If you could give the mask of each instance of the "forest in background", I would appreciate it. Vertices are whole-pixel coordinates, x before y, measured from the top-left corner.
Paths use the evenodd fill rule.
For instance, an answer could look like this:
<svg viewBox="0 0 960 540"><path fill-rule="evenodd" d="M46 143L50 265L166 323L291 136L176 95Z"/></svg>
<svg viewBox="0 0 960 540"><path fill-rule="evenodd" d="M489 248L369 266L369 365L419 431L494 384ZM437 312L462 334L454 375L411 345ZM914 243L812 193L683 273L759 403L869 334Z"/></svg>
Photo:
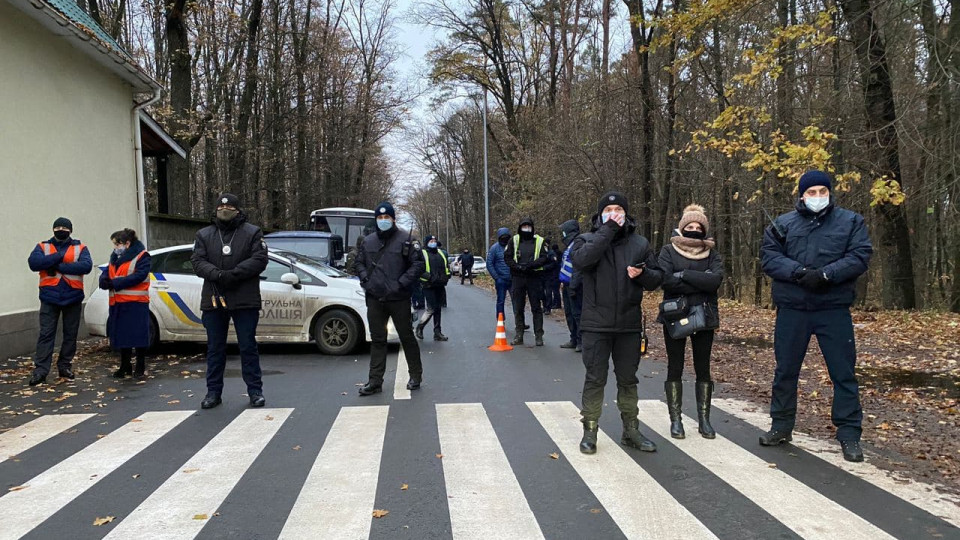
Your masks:
<svg viewBox="0 0 960 540"><path fill-rule="evenodd" d="M489 143L491 227L515 227L521 216L533 215L542 235L558 238L557 224L575 217L586 227L599 193L615 187L627 193L641 230L657 247L665 242L686 203L705 205L727 268L726 297L765 306L769 289L756 257L767 218L793 208L797 177L812 166L835 172L838 203L866 215L876 251L871 271L860 283L862 302L868 307L960 310L960 156L960 2L953 0L624 0L427 0L409 6L363 0L177 0L128 5L125 0L78 0L169 90L152 112L190 152L188 160L170 159L170 213L206 216L210 199L220 190L232 190L249 202L253 220L274 228L302 227L310 210L324 206L370 206L387 195L400 199L422 234L439 233L451 250L485 251L482 142ZM440 35L427 57L434 119L415 123L408 112L417 96L392 67L400 55L393 28L401 16ZM385 152L385 136L402 132L408 151L429 181L412 182ZM617 24L628 26L630 45L624 50L611 44ZM487 132L482 130L483 90L489 98ZM472 97L449 100L458 90Z"/></svg>

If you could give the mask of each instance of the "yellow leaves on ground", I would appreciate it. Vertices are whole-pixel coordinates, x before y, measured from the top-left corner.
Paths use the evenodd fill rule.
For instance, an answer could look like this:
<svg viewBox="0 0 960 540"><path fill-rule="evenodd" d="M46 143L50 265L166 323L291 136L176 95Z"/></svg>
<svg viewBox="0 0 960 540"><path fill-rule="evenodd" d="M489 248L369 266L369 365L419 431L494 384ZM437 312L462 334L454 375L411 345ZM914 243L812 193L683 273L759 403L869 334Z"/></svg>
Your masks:
<svg viewBox="0 0 960 540"><path fill-rule="evenodd" d="M389 514L389 510L375 509L372 514L374 518L379 518L377 519L384 517Z"/></svg>
<svg viewBox="0 0 960 540"><path fill-rule="evenodd" d="M171 404L171 405L175 404L179 404L180 402L180 400L179 399L175 399L167 402L167 404Z"/></svg>
<svg viewBox="0 0 960 540"><path fill-rule="evenodd" d="M302 449L303 448L299 445L297 445L292 448L294 451L298 451Z"/></svg>
<svg viewBox="0 0 960 540"><path fill-rule="evenodd" d="M182 472L186 474L188 474L200 471L202 469L198 468L187 468L189 469L184 469Z"/></svg>
<svg viewBox="0 0 960 540"><path fill-rule="evenodd" d="M403 491L405 491L409 489L409 488L408 484L404 483L403 482L400 489Z"/></svg>
<svg viewBox="0 0 960 540"><path fill-rule="evenodd" d="M441 453L437 453L436 456L436 458L441 459L443 458L443 454Z"/></svg>
<svg viewBox="0 0 960 540"><path fill-rule="evenodd" d="M559 459L559 453L555 452L550 454L549 453L549 457L555 460Z"/></svg>
<svg viewBox="0 0 960 540"><path fill-rule="evenodd" d="M23 490L29 487L28 485L18 485L20 486L15 486L8 489L9 492L14 492Z"/></svg>
<svg viewBox="0 0 960 540"><path fill-rule="evenodd" d="M77 396L79 394L73 392L65 391L62 395L58 397L53 399L54 402L62 402L71 397Z"/></svg>
<svg viewBox="0 0 960 540"><path fill-rule="evenodd" d="M209 519L208 515L206 514L197 514L193 516L193 520L205 520Z"/></svg>
<svg viewBox="0 0 960 540"><path fill-rule="evenodd" d="M115 516L107 516L105 517L98 517L94 520L93 525L96 526L102 526L112 522L116 519Z"/></svg>

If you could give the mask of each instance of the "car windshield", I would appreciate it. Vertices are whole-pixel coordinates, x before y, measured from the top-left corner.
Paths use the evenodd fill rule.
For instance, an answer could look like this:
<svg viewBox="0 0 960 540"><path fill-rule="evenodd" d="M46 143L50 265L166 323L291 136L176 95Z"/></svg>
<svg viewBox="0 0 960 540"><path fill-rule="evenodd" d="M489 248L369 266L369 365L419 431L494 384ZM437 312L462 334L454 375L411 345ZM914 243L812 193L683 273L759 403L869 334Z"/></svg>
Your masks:
<svg viewBox="0 0 960 540"><path fill-rule="evenodd" d="M329 240L324 238L311 238L282 237L278 238L267 238L265 239L270 247L303 255L316 260L329 260Z"/></svg>
<svg viewBox="0 0 960 540"><path fill-rule="evenodd" d="M335 278L350 277L349 275L334 268L325 263L298 253L274 249L272 252L288 259L297 265L306 269L319 276Z"/></svg>

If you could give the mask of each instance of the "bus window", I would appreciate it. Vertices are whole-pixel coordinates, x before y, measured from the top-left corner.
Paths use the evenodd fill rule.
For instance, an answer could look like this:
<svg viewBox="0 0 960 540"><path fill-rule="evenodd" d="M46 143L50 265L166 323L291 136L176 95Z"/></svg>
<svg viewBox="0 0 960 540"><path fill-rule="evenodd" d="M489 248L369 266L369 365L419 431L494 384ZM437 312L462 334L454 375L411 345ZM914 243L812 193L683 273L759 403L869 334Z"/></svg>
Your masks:
<svg viewBox="0 0 960 540"><path fill-rule="evenodd" d="M363 217L351 217L349 220L349 229L348 233L344 238L345 246L353 246L357 244L357 239L372 233L376 230L376 222L375 218Z"/></svg>
<svg viewBox="0 0 960 540"><path fill-rule="evenodd" d="M314 223L314 230L325 232L330 232L345 238L347 229L347 219L343 217L336 217L316 216Z"/></svg>

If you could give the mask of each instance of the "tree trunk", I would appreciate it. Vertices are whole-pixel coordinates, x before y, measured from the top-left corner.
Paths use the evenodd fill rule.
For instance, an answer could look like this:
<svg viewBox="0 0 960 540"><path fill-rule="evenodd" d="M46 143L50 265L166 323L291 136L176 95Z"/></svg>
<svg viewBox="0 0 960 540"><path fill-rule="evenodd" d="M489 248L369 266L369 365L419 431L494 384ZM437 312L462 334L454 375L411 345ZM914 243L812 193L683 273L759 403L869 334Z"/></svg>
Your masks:
<svg viewBox="0 0 960 540"><path fill-rule="evenodd" d="M170 77L170 98L172 115L169 121L172 136L187 152L187 159L183 159L175 154L171 154L168 166L168 197L170 214L191 215L190 194L190 171L189 162L191 149L188 143L190 137L189 133L193 115L191 54L186 19L186 0L176 0L166 6L166 48L169 55Z"/></svg>
<svg viewBox="0 0 960 540"><path fill-rule="evenodd" d="M252 0L247 27L247 48L244 71L244 85L237 112L237 125L234 131L229 150L228 169L230 190L248 205L255 204L256 193L252 193L256 186L252 183L253 175L248 174L247 165L249 123L253 112L253 103L258 81L259 37L263 5L263 0Z"/></svg>
<svg viewBox="0 0 960 540"><path fill-rule="evenodd" d="M651 80L648 43L646 33L644 8L641 0L624 0L627 5L630 16L630 26L635 55L639 64L640 76L640 117L642 138L640 143L641 147L642 165L640 183L641 201L639 217L642 233L648 240L652 235L652 223L651 214L654 159L653 144L654 144L653 89Z"/></svg>
<svg viewBox="0 0 960 540"><path fill-rule="evenodd" d="M886 56L886 47L875 21L873 8L869 0L838 0L849 25L851 37L860 66L866 112L866 126L869 133L869 145L876 157L877 172L903 185L900 162L898 135L896 129L897 114L893 97L892 81ZM880 252L884 274L882 299L884 307L890 309L915 309L916 298L909 226L903 205L878 204L876 213L880 218Z"/></svg>

